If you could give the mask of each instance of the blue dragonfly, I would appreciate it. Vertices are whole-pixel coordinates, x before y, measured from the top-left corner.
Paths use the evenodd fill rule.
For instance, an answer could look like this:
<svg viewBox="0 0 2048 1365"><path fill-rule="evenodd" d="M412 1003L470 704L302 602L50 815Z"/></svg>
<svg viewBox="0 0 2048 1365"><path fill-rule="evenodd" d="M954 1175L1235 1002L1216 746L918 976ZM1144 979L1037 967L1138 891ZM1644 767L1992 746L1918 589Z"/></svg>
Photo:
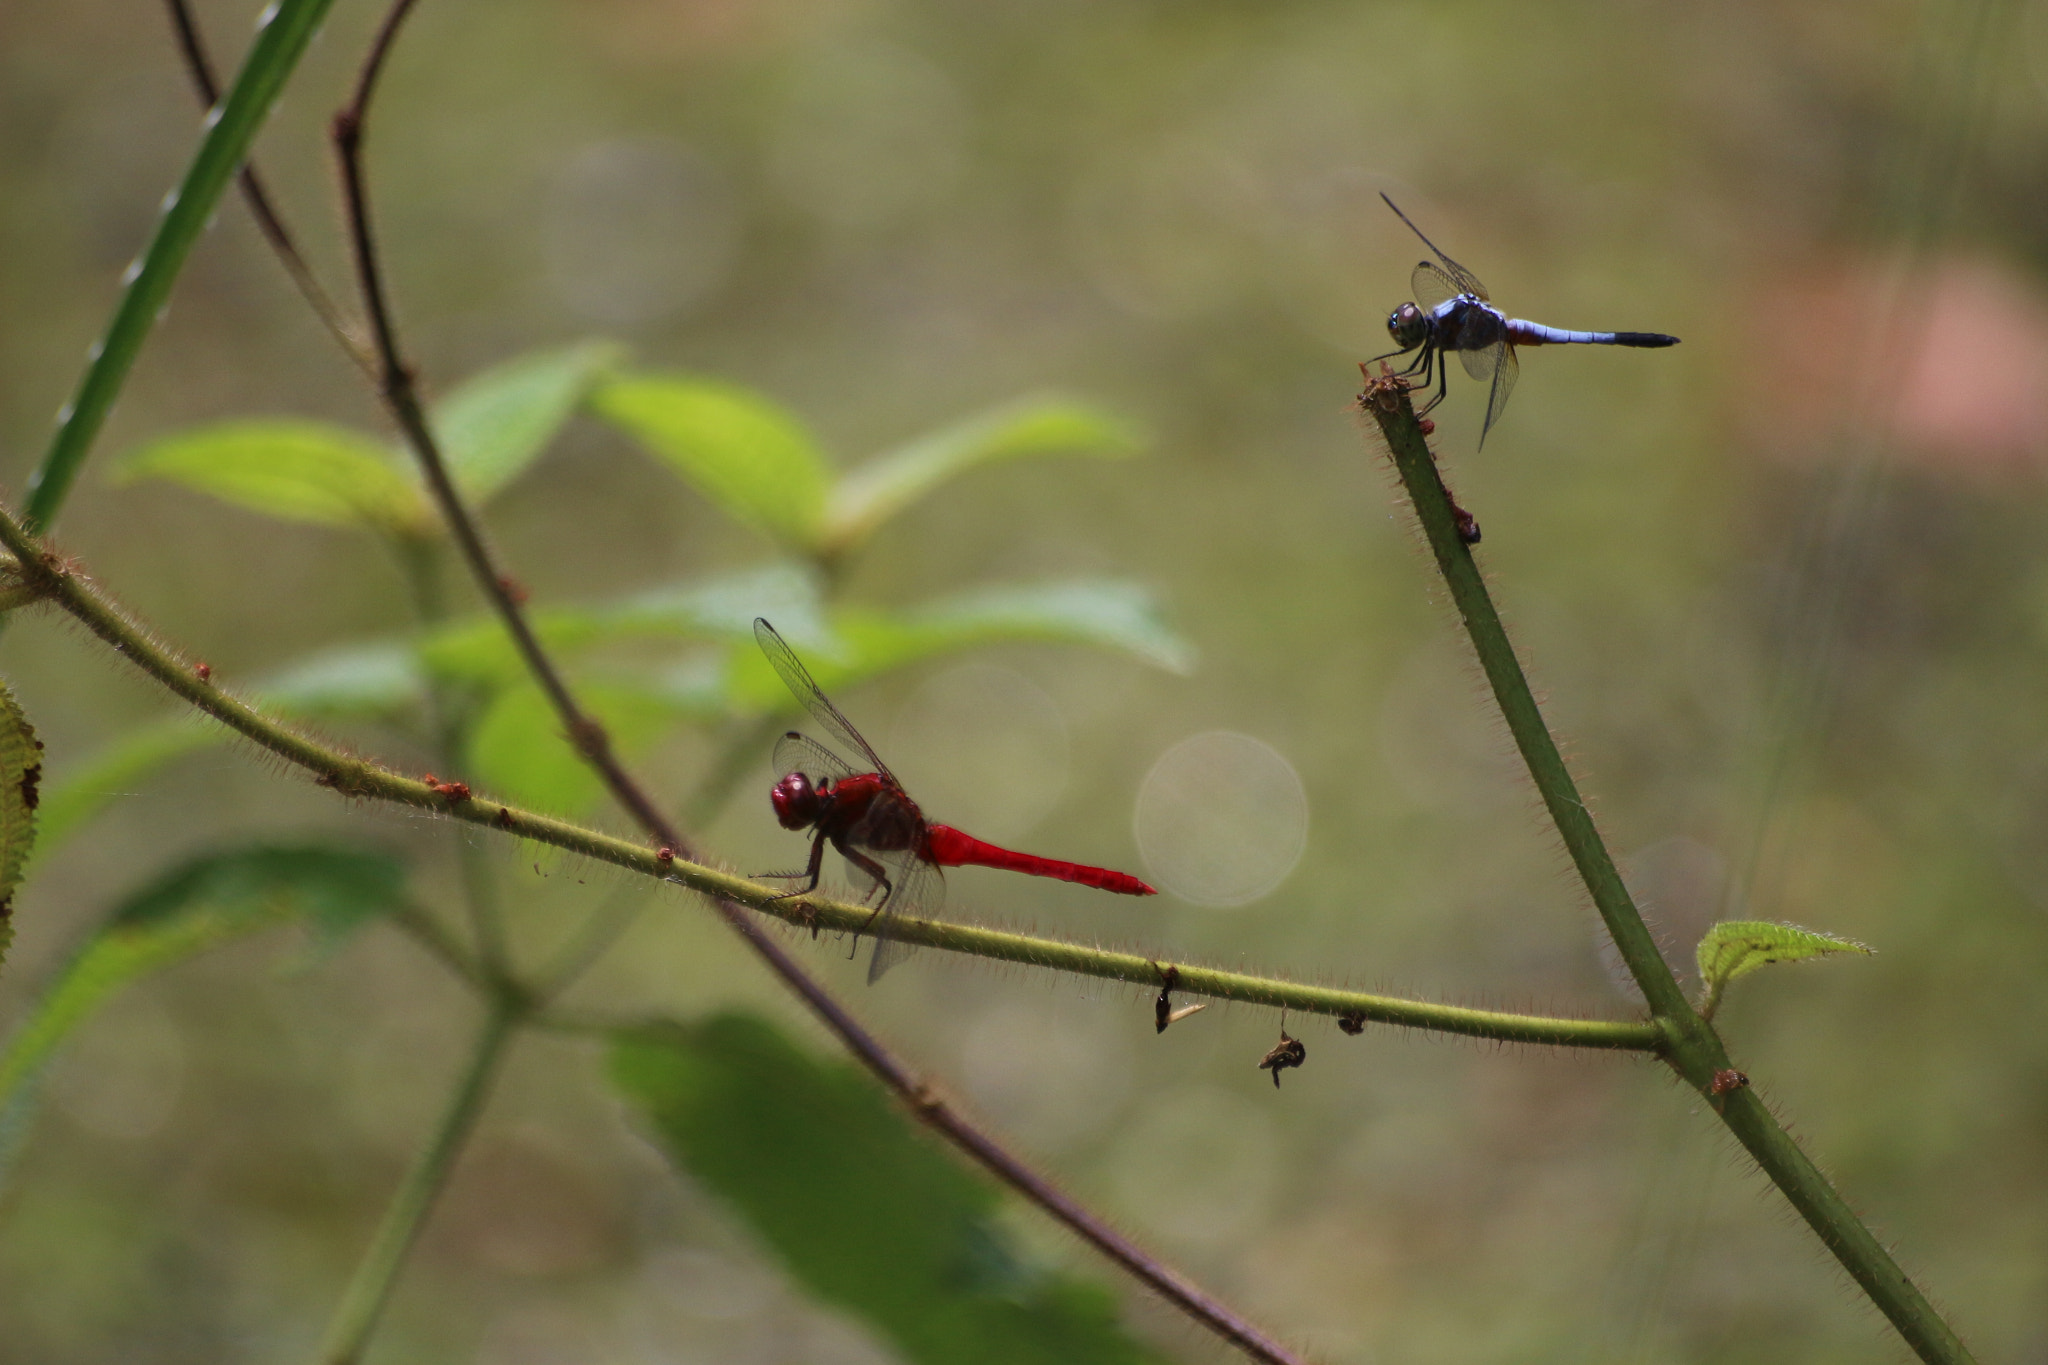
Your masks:
<svg viewBox="0 0 2048 1365"><path fill-rule="evenodd" d="M1421 352L1401 375L1419 379L1419 389L1437 385L1437 391L1417 413L1426 414L1448 394L1448 366L1443 354L1454 351L1469 376L1491 386L1480 444L1502 414L1520 373L1516 347L1550 344L1586 344L1659 349L1677 344L1678 338L1660 333L1570 331L1509 317L1490 303L1488 293L1476 276L1440 251L1383 192L1381 198L1438 259L1419 261L1410 279L1415 301L1401 303L1388 317L1388 330L1399 349L1380 359Z"/></svg>

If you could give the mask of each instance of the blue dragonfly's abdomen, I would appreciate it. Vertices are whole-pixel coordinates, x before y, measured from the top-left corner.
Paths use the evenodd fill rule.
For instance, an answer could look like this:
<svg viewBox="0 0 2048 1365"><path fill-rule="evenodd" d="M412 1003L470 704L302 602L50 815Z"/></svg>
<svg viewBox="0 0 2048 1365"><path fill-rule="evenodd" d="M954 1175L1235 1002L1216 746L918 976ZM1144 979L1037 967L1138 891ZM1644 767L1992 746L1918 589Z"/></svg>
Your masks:
<svg viewBox="0 0 2048 1365"><path fill-rule="evenodd" d="M1510 319L1505 324L1511 340L1518 345L1567 344L1595 344L1650 348L1668 347L1677 343L1677 338L1663 334L1638 332L1603 332L1564 330L1521 319Z"/></svg>

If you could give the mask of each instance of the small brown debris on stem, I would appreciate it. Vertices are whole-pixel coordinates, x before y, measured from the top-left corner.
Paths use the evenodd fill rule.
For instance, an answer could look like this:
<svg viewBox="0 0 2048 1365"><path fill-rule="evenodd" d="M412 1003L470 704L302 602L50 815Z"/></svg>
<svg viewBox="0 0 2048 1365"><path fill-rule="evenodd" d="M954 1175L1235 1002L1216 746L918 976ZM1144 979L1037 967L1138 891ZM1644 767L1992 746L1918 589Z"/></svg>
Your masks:
<svg viewBox="0 0 2048 1365"><path fill-rule="evenodd" d="M1264 1057L1258 1065L1260 1069L1270 1069L1276 1090L1280 1085L1280 1073L1286 1068L1298 1068L1304 1064L1306 1056L1305 1044L1287 1034L1283 1025L1279 1041Z"/></svg>

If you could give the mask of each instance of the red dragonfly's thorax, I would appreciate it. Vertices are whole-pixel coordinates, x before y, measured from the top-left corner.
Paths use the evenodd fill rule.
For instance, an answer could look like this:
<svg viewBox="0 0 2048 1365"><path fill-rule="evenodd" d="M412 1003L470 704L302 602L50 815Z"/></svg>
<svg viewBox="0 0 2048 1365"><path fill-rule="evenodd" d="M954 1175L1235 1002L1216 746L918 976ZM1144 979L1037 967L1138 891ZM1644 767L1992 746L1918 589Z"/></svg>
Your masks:
<svg viewBox="0 0 2048 1365"><path fill-rule="evenodd" d="M826 838L847 839L880 851L904 850L923 842L924 822L918 807L897 784L875 772L815 783L803 772L791 772L776 784L770 795L780 824L789 829L817 828Z"/></svg>

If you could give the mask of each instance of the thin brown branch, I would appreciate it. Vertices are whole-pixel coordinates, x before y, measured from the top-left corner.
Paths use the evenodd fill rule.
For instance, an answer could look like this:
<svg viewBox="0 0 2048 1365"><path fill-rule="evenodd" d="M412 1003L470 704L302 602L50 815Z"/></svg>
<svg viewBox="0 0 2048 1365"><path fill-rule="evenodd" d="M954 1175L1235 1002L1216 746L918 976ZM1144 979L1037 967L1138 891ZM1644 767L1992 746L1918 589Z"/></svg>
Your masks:
<svg viewBox="0 0 2048 1365"><path fill-rule="evenodd" d="M413 369L401 351L386 292L372 224L362 153L367 116L385 61L416 0L396 0L373 42L351 101L334 119L333 134L340 161L351 241L378 357L381 393L411 447L476 583L491 601L533 677L548 697L572 743L642 830L675 856L687 856L688 843L617 759L601 724L582 710L526 619L520 602L455 487L419 403ZM1274 1365L1295 1365L1299 1358L1126 1238L951 1109L798 963L743 907L722 897L709 898L717 913L872 1073L923 1121L1004 1182L1186 1313L1255 1359Z"/></svg>
<svg viewBox="0 0 2048 1365"><path fill-rule="evenodd" d="M317 278L267 192L252 159L243 164L238 176L241 192L263 236L309 307L355 364L368 373L374 373L374 358L356 325L346 317ZM166 0L184 64L203 103L210 110L220 102L221 90L188 0Z"/></svg>

